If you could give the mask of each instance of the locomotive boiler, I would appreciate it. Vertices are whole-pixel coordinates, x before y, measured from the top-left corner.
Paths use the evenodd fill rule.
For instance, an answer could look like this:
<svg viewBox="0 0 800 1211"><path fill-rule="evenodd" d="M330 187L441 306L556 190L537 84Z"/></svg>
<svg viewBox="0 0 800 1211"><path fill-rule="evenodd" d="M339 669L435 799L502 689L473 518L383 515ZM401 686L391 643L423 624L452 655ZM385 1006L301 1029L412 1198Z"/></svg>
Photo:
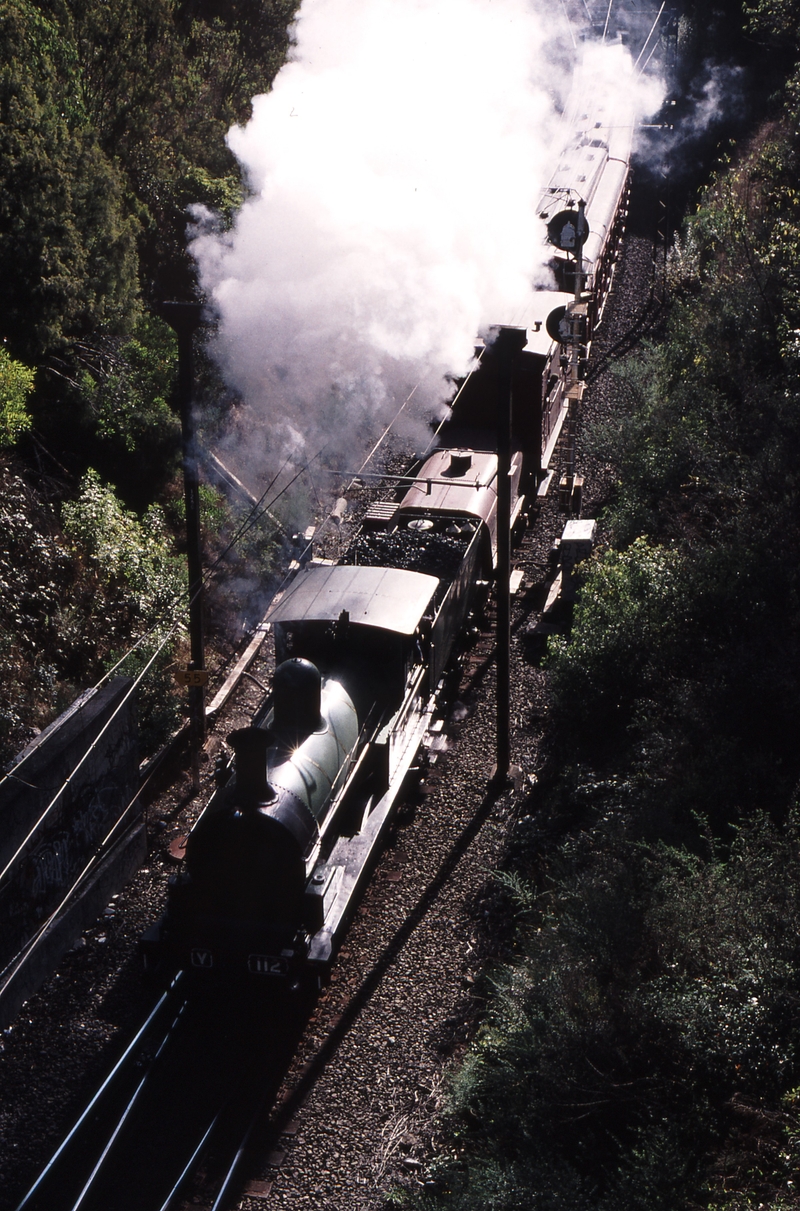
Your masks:
<svg viewBox="0 0 800 1211"><path fill-rule="evenodd" d="M341 683L323 675L311 661L292 657L277 668L274 678L271 712L262 725L239 729L228 738L234 752L235 773L229 784L219 791L186 843L185 869L170 883L167 919L153 939L189 966L222 974L291 974L299 926L312 924L314 901L331 890L309 881L329 829L334 822L359 748L360 728L355 706Z"/></svg>

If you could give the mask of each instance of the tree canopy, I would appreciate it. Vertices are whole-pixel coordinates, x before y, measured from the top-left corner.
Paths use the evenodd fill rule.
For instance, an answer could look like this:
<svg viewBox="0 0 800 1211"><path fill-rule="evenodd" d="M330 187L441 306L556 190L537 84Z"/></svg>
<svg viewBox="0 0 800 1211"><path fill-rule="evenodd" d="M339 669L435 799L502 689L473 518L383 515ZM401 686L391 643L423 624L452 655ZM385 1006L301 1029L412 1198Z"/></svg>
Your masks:
<svg viewBox="0 0 800 1211"><path fill-rule="evenodd" d="M0 449L0 577L5 585L0 616L0 754L7 758L144 632L176 617L174 550L180 550L179 426L173 398L177 359L175 335L153 312L153 304L165 298L192 298L195 288L193 268L184 246L188 204L202 203L218 212L223 225L242 198L243 182L224 138L231 124L247 120L252 96L267 91L288 50L296 0L5 0L0 7ZM160 658L161 682L141 687L145 738L154 744L173 723L175 704L164 671L177 650L171 643ZM218 411L225 398L211 366L200 358L200 372ZM204 499L220 528L231 515L210 491Z"/></svg>

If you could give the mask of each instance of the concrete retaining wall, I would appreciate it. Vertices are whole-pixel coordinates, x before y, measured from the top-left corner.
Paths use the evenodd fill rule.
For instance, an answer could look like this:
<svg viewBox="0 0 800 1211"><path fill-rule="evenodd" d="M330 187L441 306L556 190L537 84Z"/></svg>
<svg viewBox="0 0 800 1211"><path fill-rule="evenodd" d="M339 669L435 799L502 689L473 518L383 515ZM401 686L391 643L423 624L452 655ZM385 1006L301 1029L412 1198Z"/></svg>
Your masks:
<svg viewBox="0 0 800 1211"><path fill-rule="evenodd" d="M133 799L139 786L137 729L133 695L125 701L132 679L119 677L102 687L84 694L13 761L0 785L0 871L13 862L0 884L0 1026L8 1024L22 1003L52 973L60 958L142 861L145 851L144 830L134 811L123 836L117 838L74 902L65 906L21 965L17 958L51 915L59 908L71 886L95 855Z"/></svg>

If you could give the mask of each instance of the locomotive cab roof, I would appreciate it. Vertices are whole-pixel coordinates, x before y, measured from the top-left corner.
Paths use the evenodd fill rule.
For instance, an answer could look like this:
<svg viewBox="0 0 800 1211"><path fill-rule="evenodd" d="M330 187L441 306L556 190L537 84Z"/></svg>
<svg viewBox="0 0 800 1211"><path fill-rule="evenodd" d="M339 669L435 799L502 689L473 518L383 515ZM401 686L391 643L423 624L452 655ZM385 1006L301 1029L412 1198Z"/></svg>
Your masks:
<svg viewBox="0 0 800 1211"><path fill-rule="evenodd" d="M336 623L345 612L351 625L375 628L403 635L413 635L426 613L430 613L431 603L439 583L437 577L399 569L350 565L324 566L310 567L298 575L268 615L269 623L287 626L310 621Z"/></svg>

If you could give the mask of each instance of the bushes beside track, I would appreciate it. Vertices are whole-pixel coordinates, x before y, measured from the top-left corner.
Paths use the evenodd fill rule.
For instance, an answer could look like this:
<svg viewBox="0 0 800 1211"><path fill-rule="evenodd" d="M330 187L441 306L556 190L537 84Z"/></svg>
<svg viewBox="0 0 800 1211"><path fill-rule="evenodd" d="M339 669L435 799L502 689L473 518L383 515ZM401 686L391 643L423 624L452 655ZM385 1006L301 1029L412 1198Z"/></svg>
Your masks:
<svg viewBox="0 0 800 1211"><path fill-rule="evenodd" d="M793 1184L800 1156L800 1114L797 1107L795 1019L799 985L798 818L780 830L761 816L745 824L723 858L633 840L630 792L610 786L566 842L554 846L544 820L533 818L523 830L529 872L506 895L517 920L513 959L495 967L484 979L489 1008L452 1088L450 1147L429 1173L435 1188L421 1198L419 1206L539 1211L671 1211L686 1206L729 1208L796 1206Z"/></svg>

